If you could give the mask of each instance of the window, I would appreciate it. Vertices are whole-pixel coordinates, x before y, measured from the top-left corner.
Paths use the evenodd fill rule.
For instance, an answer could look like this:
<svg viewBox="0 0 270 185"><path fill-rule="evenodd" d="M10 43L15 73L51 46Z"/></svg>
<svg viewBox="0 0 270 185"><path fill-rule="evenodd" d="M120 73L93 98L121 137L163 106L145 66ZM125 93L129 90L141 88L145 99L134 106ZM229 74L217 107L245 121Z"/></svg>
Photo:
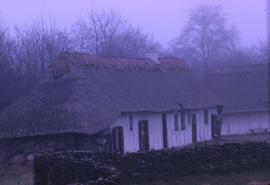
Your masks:
<svg viewBox="0 0 270 185"><path fill-rule="evenodd" d="M174 129L175 131L179 130L179 125L178 121L179 117L178 119L178 114L176 111L174 114Z"/></svg>
<svg viewBox="0 0 270 185"><path fill-rule="evenodd" d="M209 120L209 114L208 109L204 109L204 123L207 124L208 124Z"/></svg>
<svg viewBox="0 0 270 185"><path fill-rule="evenodd" d="M191 121L191 112L192 111L188 110L188 122L190 125Z"/></svg>
<svg viewBox="0 0 270 185"><path fill-rule="evenodd" d="M129 118L129 127L132 132L133 129L133 117L130 113Z"/></svg>
<svg viewBox="0 0 270 185"><path fill-rule="evenodd" d="M218 106L217 107L217 113L220 114L222 113L222 106L220 105Z"/></svg>
<svg viewBox="0 0 270 185"><path fill-rule="evenodd" d="M185 130L186 128L185 117L185 113L183 110L181 113L181 130Z"/></svg>

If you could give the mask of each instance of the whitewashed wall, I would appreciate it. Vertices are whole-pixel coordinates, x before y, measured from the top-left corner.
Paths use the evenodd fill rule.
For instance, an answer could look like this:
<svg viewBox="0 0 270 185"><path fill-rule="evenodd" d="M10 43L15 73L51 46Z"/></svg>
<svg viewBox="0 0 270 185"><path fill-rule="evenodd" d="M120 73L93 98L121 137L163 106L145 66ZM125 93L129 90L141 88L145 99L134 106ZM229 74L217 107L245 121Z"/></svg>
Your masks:
<svg viewBox="0 0 270 185"><path fill-rule="evenodd" d="M270 128L270 116L269 112L265 111L266 112L258 112L240 113L230 114L226 114L223 116L221 134L224 135L242 135L250 133L250 129L259 129Z"/></svg>
<svg viewBox="0 0 270 185"><path fill-rule="evenodd" d="M185 113L185 120L186 128L185 130L181 130L181 118L179 114L179 122L178 120L179 126L179 130L175 130L174 127L174 114L172 113L169 114L167 114L167 122L168 140L168 147L173 147L184 146L190 144L192 144L192 138L191 121L189 124L188 119L188 115L189 114Z"/></svg>
<svg viewBox="0 0 270 185"><path fill-rule="evenodd" d="M189 123L187 112L185 115L186 119L186 128L185 130L181 130L181 120L179 120L179 130L174 130L174 120L173 113L169 113L167 118L168 122L168 139L169 147L175 147L182 146L190 144L192 144L192 131L191 120L191 118ZM216 108L211 108L213 109L208 109L209 113L208 115L209 117L208 125L204 123L204 117L203 110L193 111L192 110L191 114L196 114L197 124L197 141L200 142L210 140L212 139L211 124L211 114L217 114L217 112Z"/></svg>
<svg viewBox="0 0 270 185"><path fill-rule="evenodd" d="M139 151L139 141L138 122L141 120L148 120L149 130L149 146L151 150L158 150L163 148L163 141L162 118L162 113L132 113L133 121L133 130L130 130L130 124L128 115L124 115L119 118L111 127L119 126L123 127L124 139L124 152L135 152ZM188 122L188 115L189 114L185 113L185 117L186 129L181 131L181 119L179 114L179 130L174 130L174 116L173 112L165 114L167 115L167 126L168 146L169 148L174 147L184 146L185 145L192 144L192 131L191 122ZM191 114L196 114L197 120L197 138L198 142L209 140L211 140L211 114L216 114L216 108L211 108L213 109L209 109L209 120L208 124L204 124L203 110L197 111L192 111Z"/></svg>
<svg viewBox="0 0 270 185"><path fill-rule="evenodd" d="M112 128L117 126L121 126L123 127L124 139L124 152L135 152L139 151L139 139L138 122L142 120L148 120L149 130L149 145L150 149L156 149L154 150L162 149L163 147L162 127L162 123L161 114L159 113L145 113L137 114L139 113L134 113L133 115L132 113L133 121L133 130L130 130L130 126L129 117L128 115L121 116L112 126Z"/></svg>
<svg viewBox="0 0 270 185"><path fill-rule="evenodd" d="M196 111L197 123L197 138L198 142L207 141L212 139L212 132L211 115L213 114L217 115L217 109L215 108L211 108L213 109L209 109L209 120L208 124L205 124L204 121L204 115L202 110L200 111Z"/></svg>

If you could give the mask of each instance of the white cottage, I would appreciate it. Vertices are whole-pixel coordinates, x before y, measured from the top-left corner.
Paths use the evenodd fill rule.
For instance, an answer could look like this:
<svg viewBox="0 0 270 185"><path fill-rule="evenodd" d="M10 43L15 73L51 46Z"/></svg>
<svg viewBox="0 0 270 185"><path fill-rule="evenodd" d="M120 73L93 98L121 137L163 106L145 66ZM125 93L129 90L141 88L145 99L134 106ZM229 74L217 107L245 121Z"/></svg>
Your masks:
<svg viewBox="0 0 270 185"><path fill-rule="evenodd" d="M213 124L218 124L214 121L217 114L217 107L210 107L205 109L181 110L157 112L141 112L125 113L111 126L114 139L114 150L121 152L132 152L153 150L157 150L175 147L179 147L197 143L198 142L211 141L215 136L212 134L213 130Z"/></svg>
<svg viewBox="0 0 270 185"><path fill-rule="evenodd" d="M129 61L137 64L138 69L133 69L125 74L125 80L128 85L125 89L129 96L134 96L130 103L137 102L132 106L121 110L121 114L117 119L110 127L112 131L112 150L116 152L133 152L164 149L168 148L184 146L201 142L209 141L220 135L220 126L221 122L218 119L222 109L222 102L205 87L202 83L192 72L182 60L171 58L161 58L158 63L153 63L153 61L149 60L143 62L139 60L135 61Z"/></svg>
<svg viewBox="0 0 270 185"><path fill-rule="evenodd" d="M206 88L202 82L195 76L184 61L173 58L164 58L152 60L148 59L107 59L89 55L65 53L59 57L50 67L50 71L46 77L38 83L32 92L0 114L0 139L11 139L16 138L16 146L32 145L40 150L48 149L42 145L53 146L48 150L93 150L93 144L99 149L104 148L109 151L118 152L132 152L154 150L188 145L194 143L208 141L220 134L220 125L217 118L220 113L222 102Z"/></svg>
<svg viewBox="0 0 270 185"><path fill-rule="evenodd" d="M235 135L260 134L270 134L270 112L269 99L270 95L269 88L270 90L269 77L269 64L252 64L248 65L232 66L212 69L206 77L206 84L223 100L224 104L222 124L221 134L225 136Z"/></svg>

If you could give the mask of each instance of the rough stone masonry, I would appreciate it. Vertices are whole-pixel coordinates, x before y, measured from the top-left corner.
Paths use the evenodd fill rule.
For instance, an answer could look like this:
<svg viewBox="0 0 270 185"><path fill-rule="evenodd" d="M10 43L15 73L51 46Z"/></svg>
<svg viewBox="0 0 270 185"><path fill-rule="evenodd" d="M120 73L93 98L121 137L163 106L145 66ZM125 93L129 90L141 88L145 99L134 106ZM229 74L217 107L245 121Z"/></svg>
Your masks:
<svg viewBox="0 0 270 185"><path fill-rule="evenodd" d="M157 151L153 151L145 153L136 153L121 155L103 153L99 154L74 152L64 153L59 153L36 156L34 161L35 185L62 185L74 183L103 184L125 184L125 182L150 182L159 179L164 180L168 180L176 177L201 173L210 174L218 174L230 172L238 172L247 170L262 169L270 169L270 144L264 143L246 143L244 144L228 143L221 145L215 145L196 147L191 147L184 149L177 149Z"/></svg>

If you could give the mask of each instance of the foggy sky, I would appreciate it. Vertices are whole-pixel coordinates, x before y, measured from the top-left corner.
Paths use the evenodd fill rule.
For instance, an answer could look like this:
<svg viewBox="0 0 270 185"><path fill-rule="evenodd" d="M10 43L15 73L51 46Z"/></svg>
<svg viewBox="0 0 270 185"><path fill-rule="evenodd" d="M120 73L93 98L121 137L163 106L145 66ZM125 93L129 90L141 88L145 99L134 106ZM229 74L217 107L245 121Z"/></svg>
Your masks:
<svg viewBox="0 0 270 185"><path fill-rule="evenodd" d="M62 26L68 26L74 23L77 18L85 14L86 10L91 8L99 10L102 9L112 9L117 11L133 25L142 27L146 32L153 32L157 39L164 44L166 44L172 39L178 36L183 26L187 20L190 10L195 7L204 3L221 4L228 15L230 22L236 25L240 33L242 46L247 46L253 43L255 43L266 38L266 0L0 0L0 16L3 22L10 26L28 24L43 17L55 19L57 25Z"/></svg>

